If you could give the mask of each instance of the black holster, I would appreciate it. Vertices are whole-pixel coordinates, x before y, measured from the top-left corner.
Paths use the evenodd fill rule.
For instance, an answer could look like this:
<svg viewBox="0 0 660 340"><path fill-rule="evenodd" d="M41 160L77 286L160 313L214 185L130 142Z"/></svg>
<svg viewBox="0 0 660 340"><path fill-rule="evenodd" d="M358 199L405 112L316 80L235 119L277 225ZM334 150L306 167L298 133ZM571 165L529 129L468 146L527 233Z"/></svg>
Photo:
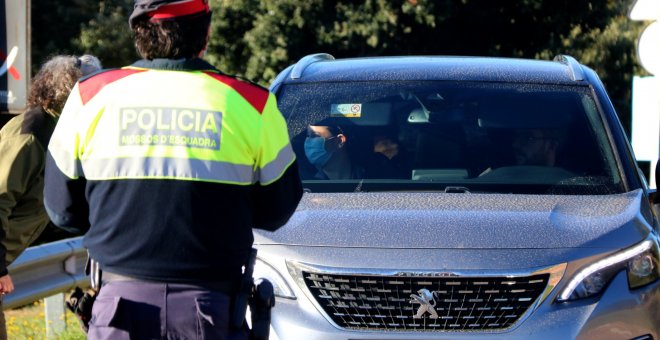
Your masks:
<svg viewBox="0 0 660 340"><path fill-rule="evenodd" d="M78 319L81 327L86 334L89 328L89 324L92 314L92 308L101 285L101 271L97 262L92 259L88 256L87 265L86 263L85 272L90 278L91 288L84 291L79 287L76 287L65 303L67 307Z"/></svg>
<svg viewBox="0 0 660 340"><path fill-rule="evenodd" d="M256 285L249 302L251 313L251 323L250 340L266 340L269 338L269 334L271 318L271 310L275 303L275 299L273 286L270 281L264 279Z"/></svg>
<svg viewBox="0 0 660 340"><path fill-rule="evenodd" d="M267 340L269 336L271 310L275 302L273 285L267 280L263 279L256 285L252 276L256 259L257 249L252 249L244 270L239 291L235 297L234 295L231 318L231 326L235 329L240 329L244 327L245 317L248 305L250 306L252 327L250 331L250 340Z"/></svg>
<svg viewBox="0 0 660 340"><path fill-rule="evenodd" d="M88 289L84 291L79 287L76 287L74 291L65 302L67 307L78 319L81 327L86 334L89 328L89 324L92 314L92 309L97 293L94 289Z"/></svg>

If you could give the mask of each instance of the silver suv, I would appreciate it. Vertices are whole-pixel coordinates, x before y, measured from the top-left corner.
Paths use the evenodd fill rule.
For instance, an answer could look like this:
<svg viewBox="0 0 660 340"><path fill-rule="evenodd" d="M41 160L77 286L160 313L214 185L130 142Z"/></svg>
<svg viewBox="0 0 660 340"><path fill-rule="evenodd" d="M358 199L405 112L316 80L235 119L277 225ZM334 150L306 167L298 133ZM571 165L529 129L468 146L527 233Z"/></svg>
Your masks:
<svg viewBox="0 0 660 340"><path fill-rule="evenodd" d="M657 195L647 187L613 107L596 73L569 56L559 56L553 61L487 58L433 57L397 57L338 59L324 53L305 57L281 73L271 86L287 124L306 192L293 218L277 232L254 231L259 254L256 275L273 281L278 299L272 317L272 339L454 339L491 338L514 339L544 338L563 339L660 339L660 284Z"/></svg>

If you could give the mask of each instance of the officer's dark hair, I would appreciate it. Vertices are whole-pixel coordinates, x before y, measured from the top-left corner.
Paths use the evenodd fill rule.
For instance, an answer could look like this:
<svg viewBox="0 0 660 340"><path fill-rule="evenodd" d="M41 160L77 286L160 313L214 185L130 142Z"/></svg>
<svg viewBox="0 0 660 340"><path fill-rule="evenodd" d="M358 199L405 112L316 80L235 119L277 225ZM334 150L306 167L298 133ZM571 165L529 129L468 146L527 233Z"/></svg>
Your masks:
<svg viewBox="0 0 660 340"><path fill-rule="evenodd" d="M142 58L150 60L158 58L175 59L195 57L206 47L211 16L210 12L172 20L166 20L152 21L146 16L135 22L132 28L134 36L135 47L138 53Z"/></svg>

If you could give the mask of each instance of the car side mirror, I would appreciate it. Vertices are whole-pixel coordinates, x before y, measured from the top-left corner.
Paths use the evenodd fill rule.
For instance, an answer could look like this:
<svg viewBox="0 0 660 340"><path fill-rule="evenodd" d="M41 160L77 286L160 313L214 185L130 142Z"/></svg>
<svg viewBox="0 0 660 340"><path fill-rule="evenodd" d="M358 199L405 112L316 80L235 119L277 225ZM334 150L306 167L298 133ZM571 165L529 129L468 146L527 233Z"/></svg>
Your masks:
<svg viewBox="0 0 660 340"><path fill-rule="evenodd" d="M656 218L660 219L660 191L659 193L658 188L660 181L660 160L656 163L655 172L655 179L656 187L649 190L649 198L651 205L653 211L655 212Z"/></svg>
<svg viewBox="0 0 660 340"><path fill-rule="evenodd" d="M656 163L655 171L655 175L656 189L656 191L658 187L658 183L660 182L660 158Z"/></svg>
<svg viewBox="0 0 660 340"><path fill-rule="evenodd" d="M657 161L655 169L655 174L656 188L649 188L648 193L649 194L648 198L651 205L651 209L652 209L656 217L656 219L660 219L660 193L658 190L658 183L660 180L660 161Z"/></svg>

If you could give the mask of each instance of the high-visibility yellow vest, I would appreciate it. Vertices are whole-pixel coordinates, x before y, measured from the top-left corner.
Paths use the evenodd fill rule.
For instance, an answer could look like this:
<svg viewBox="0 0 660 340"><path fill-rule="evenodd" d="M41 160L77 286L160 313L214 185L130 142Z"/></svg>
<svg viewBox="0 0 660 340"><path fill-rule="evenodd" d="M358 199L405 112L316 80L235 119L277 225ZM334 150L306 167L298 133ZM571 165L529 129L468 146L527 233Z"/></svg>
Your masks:
<svg viewBox="0 0 660 340"><path fill-rule="evenodd" d="M213 70L179 71L126 67L101 73L77 83L67 102L49 145L49 151L61 172L71 179L83 177L89 180L141 179L169 179L213 182L238 185L249 185L257 182L266 185L278 179L296 158L290 146L284 119L278 109L274 95L259 86L225 75ZM172 88L166 84L186 84Z"/></svg>

